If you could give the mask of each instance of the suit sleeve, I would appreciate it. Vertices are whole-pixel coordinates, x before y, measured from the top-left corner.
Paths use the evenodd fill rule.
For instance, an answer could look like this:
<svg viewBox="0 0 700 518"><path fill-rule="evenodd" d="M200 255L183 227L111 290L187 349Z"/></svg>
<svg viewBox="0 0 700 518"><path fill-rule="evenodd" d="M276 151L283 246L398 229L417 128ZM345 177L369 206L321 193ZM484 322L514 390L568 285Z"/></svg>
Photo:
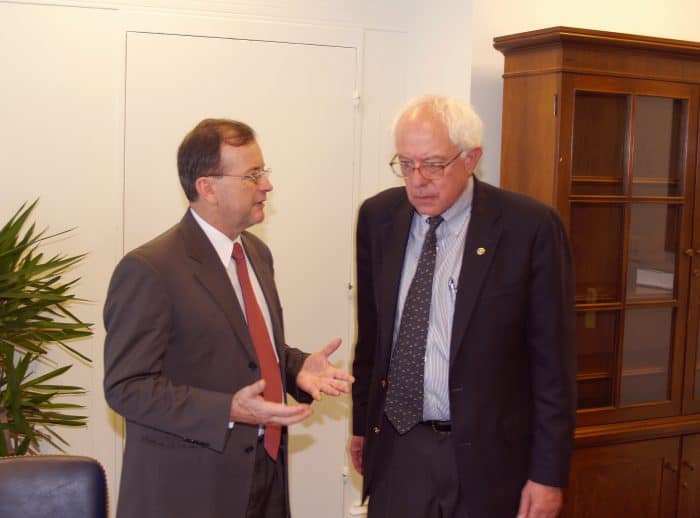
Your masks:
<svg viewBox="0 0 700 518"><path fill-rule="evenodd" d="M313 403L313 398L311 395L299 388L296 384L296 378L304 363L309 354L302 351L296 348L285 345L286 365L286 382L287 392L292 395L297 402L302 403Z"/></svg>
<svg viewBox="0 0 700 518"><path fill-rule="evenodd" d="M129 254L118 265L111 280L104 312L104 321L106 330L104 387L106 400L113 409L130 421L181 437L187 441L210 447L222 452L226 441L232 394L211 391L192 386L175 384L163 374L163 363L167 348L173 339L174 330L172 309L165 286L154 269L143 258Z"/></svg>
<svg viewBox="0 0 700 518"><path fill-rule="evenodd" d="M352 387L353 411L353 421L352 425L353 435L364 436L367 429L367 416L374 352L378 333L376 305L374 298L374 282L371 261L371 247L370 226L368 220L366 204L361 207L359 214L356 235L357 303L358 335L353 364L353 374L356 380Z"/></svg>
<svg viewBox="0 0 700 518"><path fill-rule="evenodd" d="M529 353L533 395L533 442L529 478L533 481L552 486L563 487L567 484L575 423L575 412L576 398L572 262L570 248L561 220L553 211L549 211L548 216L539 227L534 240L529 291L530 297L527 322L527 344Z"/></svg>

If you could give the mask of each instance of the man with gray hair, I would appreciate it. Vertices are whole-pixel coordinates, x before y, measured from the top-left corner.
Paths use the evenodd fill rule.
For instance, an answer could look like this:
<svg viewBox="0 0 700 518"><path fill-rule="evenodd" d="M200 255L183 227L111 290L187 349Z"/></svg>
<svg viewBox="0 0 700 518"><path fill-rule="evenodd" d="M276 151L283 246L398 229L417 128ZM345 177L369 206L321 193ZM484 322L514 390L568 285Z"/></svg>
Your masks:
<svg viewBox="0 0 700 518"><path fill-rule="evenodd" d="M353 370L353 436L348 447L354 467L364 475L363 497L369 496L369 518L470 518L555 517L562 507L562 488L568 480L575 416L575 385L571 256L564 228L555 210L523 195L500 190L477 179L473 174L481 156L482 122L469 106L448 97L426 96L411 100L398 116L394 128L396 152L389 166L406 184L380 193L362 203L357 223L358 333Z"/></svg>

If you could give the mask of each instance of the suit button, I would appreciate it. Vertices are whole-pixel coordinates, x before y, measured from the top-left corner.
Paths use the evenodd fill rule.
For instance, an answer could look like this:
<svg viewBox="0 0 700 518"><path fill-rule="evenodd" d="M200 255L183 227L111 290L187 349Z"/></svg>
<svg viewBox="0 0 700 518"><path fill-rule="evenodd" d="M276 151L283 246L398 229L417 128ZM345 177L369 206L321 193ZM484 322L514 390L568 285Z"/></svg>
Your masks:
<svg viewBox="0 0 700 518"><path fill-rule="evenodd" d="M380 382L381 387L385 389L387 386L387 381L386 379L382 379Z"/></svg>
<svg viewBox="0 0 700 518"><path fill-rule="evenodd" d="M244 450L245 453L251 453L255 448L252 446L247 446Z"/></svg>
<svg viewBox="0 0 700 518"><path fill-rule="evenodd" d="M251 370L255 370L259 367L258 366L255 362L251 361L248 365L248 366Z"/></svg>
<svg viewBox="0 0 700 518"><path fill-rule="evenodd" d="M374 426L372 430L374 434L379 434L381 430L380 427L376 426Z"/></svg>

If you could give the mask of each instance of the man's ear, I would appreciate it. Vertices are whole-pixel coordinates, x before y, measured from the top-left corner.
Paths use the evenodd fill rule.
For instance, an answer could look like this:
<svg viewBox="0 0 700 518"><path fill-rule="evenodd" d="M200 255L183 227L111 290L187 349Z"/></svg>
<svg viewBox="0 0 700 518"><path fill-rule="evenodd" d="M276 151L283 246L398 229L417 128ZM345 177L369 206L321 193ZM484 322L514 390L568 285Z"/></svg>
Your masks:
<svg viewBox="0 0 700 518"><path fill-rule="evenodd" d="M465 161L465 165L470 174L475 170L482 155L482 147L475 147L470 150L466 155L464 159Z"/></svg>
<svg viewBox="0 0 700 518"><path fill-rule="evenodd" d="M218 199L216 193L214 185L215 180L211 177L207 176L199 176L195 181L194 185L198 195L198 199L214 205L216 204Z"/></svg>

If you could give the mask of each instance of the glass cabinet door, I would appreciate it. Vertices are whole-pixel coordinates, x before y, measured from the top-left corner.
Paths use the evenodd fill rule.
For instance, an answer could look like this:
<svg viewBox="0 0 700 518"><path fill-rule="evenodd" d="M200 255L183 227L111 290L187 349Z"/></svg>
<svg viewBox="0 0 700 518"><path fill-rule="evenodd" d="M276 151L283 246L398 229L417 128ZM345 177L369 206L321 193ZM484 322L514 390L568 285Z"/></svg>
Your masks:
<svg viewBox="0 0 700 518"><path fill-rule="evenodd" d="M692 210L686 198L686 155L689 133L688 114L691 90L681 85L673 91L658 94L643 81L608 81L602 89L591 78L575 82L573 99L570 171L568 224L575 262L576 332L579 424L592 424L675 414L680 409L682 369L677 357L683 350L682 336L686 321L681 322L679 308L687 296L688 268L681 267L680 246L689 221L685 213ZM700 402L700 377L698 373L698 396Z"/></svg>
<svg viewBox="0 0 700 518"><path fill-rule="evenodd" d="M630 118L630 97L624 94L604 93L585 91L577 91L575 95L574 118L574 135L571 178L571 194L623 194L625 174L627 166L627 147L628 126Z"/></svg>

